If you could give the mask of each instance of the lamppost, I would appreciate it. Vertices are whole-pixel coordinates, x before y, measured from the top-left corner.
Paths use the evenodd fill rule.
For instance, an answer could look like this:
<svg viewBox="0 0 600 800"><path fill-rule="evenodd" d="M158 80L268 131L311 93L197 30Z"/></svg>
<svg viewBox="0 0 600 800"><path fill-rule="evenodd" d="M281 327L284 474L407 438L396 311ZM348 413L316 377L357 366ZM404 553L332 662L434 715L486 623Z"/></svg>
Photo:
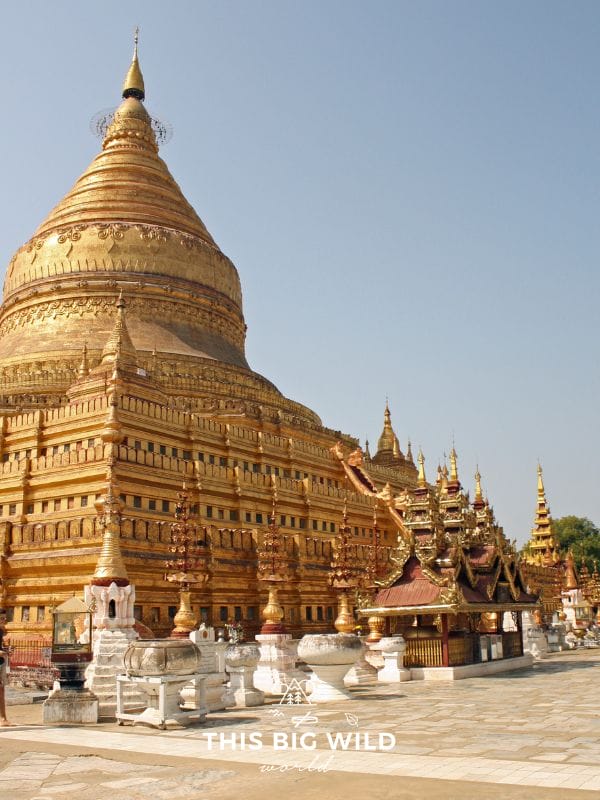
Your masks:
<svg viewBox="0 0 600 800"><path fill-rule="evenodd" d="M272 512L269 518L269 524L261 544L257 549L257 573L258 581L266 584L268 589L268 601L261 614L264 620L261 630L261 634L277 634L286 633L283 621L284 613L278 599L278 586L289 577L289 567L288 560L285 550L285 544L279 527L276 522L276 493L273 494Z"/></svg>
<svg viewBox="0 0 600 800"><path fill-rule="evenodd" d="M377 581L381 576L383 571L381 561L380 531L377 521L377 499L375 498L373 514L373 545L370 549L370 557L365 574L364 587L369 596L372 605L374 603L378 588ZM368 644L374 644L382 639L385 628L385 618L376 614L374 614L368 617L367 623L369 627L369 634L366 640Z"/></svg>
<svg viewBox="0 0 600 800"><path fill-rule="evenodd" d="M166 569L165 580L179 584L179 607L174 619L175 626L171 634L171 638L188 638L191 631L196 628L197 620L191 606L191 585L205 584L208 580L206 557L197 547L197 526L190 521L191 510L185 480L182 489L179 493L174 515L175 520L171 525L171 543L168 550L173 556L165 562Z"/></svg>
<svg viewBox="0 0 600 800"><path fill-rule="evenodd" d="M338 615L334 623L336 630L341 633L353 633L355 628L355 621L349 607L349 592L356 589L358 585L358 570L356 560L355 546L349 541L350 528L347 523L346 499L344 503L342 524L339 529L339 534L334 541L333 548L333 556L329 576L330 584L338 594Z"/></svg>

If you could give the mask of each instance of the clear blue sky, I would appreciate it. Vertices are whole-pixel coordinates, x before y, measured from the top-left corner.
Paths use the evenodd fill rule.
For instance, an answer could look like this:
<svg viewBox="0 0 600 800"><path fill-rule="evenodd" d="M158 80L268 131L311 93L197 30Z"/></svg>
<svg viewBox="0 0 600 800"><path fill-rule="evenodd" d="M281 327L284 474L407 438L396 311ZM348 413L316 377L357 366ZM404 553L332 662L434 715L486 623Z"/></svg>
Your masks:
<svg viewBox="0 0 600 800"><path fill-rule="evenodd" d="M598 330L600 227L600 2L429 2L326 0L221 0L185 2L23 2L4 6L2 60L3 131L0 254L3 266L92 159L101 144L89 133L88 121L97 110L116 105L130 57L133 27L141 27L140 55L150 111L172 122L175 137L161 151L176 179L220 245L238 266L244 291L248 357L253 368L272 379L285 394L314 408L328 426L377 442L386 394L403 449L408 437L426 453L428 476L455 439L462 481L470 487L477 462L498 517L509 537L525 541L534 515L537 458L541 459L553 515L578 514L600 523Z"/></svg>

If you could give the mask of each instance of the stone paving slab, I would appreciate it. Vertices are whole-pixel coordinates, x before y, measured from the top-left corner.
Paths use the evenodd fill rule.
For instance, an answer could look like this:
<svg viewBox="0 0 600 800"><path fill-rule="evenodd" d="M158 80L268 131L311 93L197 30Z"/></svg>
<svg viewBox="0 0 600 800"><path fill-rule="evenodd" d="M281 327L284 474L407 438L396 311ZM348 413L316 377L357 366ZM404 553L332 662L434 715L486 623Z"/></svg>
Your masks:
<svg viewBox="0 0 600 800"><path fill-rule="evenodd" d="M584 797L600 790L599 686L600 656L585 652L560 654L527 670L491 677L467 679L456 684L408 683L393 686L377 685L353 689L353 702L316 706L268 706L210 714L206 724L164 732L105 724L85 727L28 725L0 730L0 741L37 749L47 746L118 753L121 760L101 759L101 770L93 758L32 753L25 764L16 759L0 770L0 798L9 793L14 800L67 796L103 798L109 790L120 799L174 797L187 786L186 798L215 795L242 774L258 798L264 780L285 781L285 787L302 784L307 792L326 781L337 786L360 774L371 779L371 786L390 787L390 798L409 797L413 786L421 786L419 797L448 797L460 785L459 797ZM136 769L133 760L140 754L190 762L182 775L162 774L173 767L139 766L140 780L123 774L123 758L128 759L128 772ZM391 751L368 750L380 733L393 735L396 743ZM350 750L332 749L328 735L349 737ZM34 722L33 714L42 710L32 706L20 712L22 721ZM247 740L253 733L261 738L262 749L251 749ZM288 749L274 747L276 735L287 736ZM302 749L299 739L305 733L315 749ZM355 782L343 793L344 798L354 797ZM19 709L10 709L18 722ZM244 791L243 800L255 795Z"/></svg>

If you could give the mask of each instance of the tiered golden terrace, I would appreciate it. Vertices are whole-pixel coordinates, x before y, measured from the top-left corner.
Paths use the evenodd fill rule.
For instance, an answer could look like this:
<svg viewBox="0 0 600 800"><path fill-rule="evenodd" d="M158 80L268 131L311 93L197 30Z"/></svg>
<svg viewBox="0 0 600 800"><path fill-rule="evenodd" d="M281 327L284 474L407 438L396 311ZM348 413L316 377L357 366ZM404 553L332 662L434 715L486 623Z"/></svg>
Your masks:
<svg viewBox="0 0 600 800"><path fill-rule="evenodd" d="M170 631L178 594L163 576L176 495L187 476L206 552L210 581L191 598L196 614L218 625L235 618L255 628L268 591L257 580L256 546L263 534L277 489L277 517L290 561L291 576L279 596L291 631L331 629L336 598L327 584L332 539L338 531L347 494L348 520L359 559L366 560L373 540L373 496L347 481L343 460L358 441L324 427L315 412L283 396L271 382L249 368L244 351L245 332L240 281L234 264L222 253L159 156L152 120L144 107L145 88L136 50L123 89L123 99L106 130L101 152L9 264L0 314L0 607L6 608L11 634L50 629L49 609L87 584L94 573L102 544L102 510L110 499L111 525L119 523L121 547L129 578L137 586L136 616L159 635ZM372 485L388 497L415 485L417 472L409 449L404 456L386 410L381 452L367 460ZM385 551L396 543L396 525L383 513L377 534Z"/></svg>

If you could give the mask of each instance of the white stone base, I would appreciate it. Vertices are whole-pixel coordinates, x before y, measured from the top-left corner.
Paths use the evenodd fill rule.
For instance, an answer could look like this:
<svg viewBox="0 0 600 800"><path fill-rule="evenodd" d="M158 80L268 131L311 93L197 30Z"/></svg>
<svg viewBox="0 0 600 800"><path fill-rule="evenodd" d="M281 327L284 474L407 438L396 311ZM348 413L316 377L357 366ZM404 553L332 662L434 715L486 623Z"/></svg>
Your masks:
<svg viewBox="0 0 600 800"><path fill-rule="evenodd" d="M154 676L142 677L122 675L117 676L117 709L116 714L117 722L121 725L125 721L131 721L134 725L141 724L164 729L184 726L195 720L204 721L206 713L205 708L197 708L193 710L182 710L180 706L180 692L187 683L203 677L197 674L186 676ZM123 691L129 684L135 684L146 696L146 708L140 713L127 713L123 707Z"/></svg>
<svg viewBox="0 0 600 800"><path fill-rule="evenodd" d="M448 681L489 675L531 667L534 662L534 658L530 653L523 656L475 664L452 667L414 667L410 669L411 680L439 681Z"/></svg>
<svg viewBox="0 0 600 800"><path fill-rule="evenodd" d="M376 649L376 643L374 644L368 644L367 649L364 655L365 660L373 667L377 670L381 669L384 665L383 656L381 652Z"/></svg>
<svg viewBox="0 0 600 800"><path fill-rule="evenodd" d="M351 664L344 664L340 665L315 665L308 685L311 690L309 698L311 704L316 703L340 701L352 699L352 695L345 689L344 678L350 669Z"/></svg>
<svg viewBox="0 0 600 800"><path fill-rule="evenodd" d="M406 643L401 634L389 637L383 637L379 642L374 645L374 648L380 651L383 658L383 667L378 671L377 678L378 682L387 683L396 683L411 680L410 670L406 669L403 664L404 654L406 650Z"/></svg>
<svg viewBox="0 0 600 800"><path fill-rule="evenodd" d="M540 660L546 657L549 650L547 636L541 628L530 628L524 638L524 644L523 648L525 653L531 654L536 660Z"/></svg>
<svg viewBox="0 0 600 800"><path fill-rule="evenodd" d="M397 665L395 660L387 658L384 662L384 666L377 674L377 681L384 683L395 683L408 681L412 679L411 670Z"/></svg>
<svg viewBox="0 0 600 800"><path fill-rule="evenodd" d="M99 705L98 709L99 719L106 720L115 719L117 685L116 676L124 671L124 655L130 643L138 638L132 627L118 630L101 629L94 631L93 640L93 659L86 671L86 687L92 691L97 696ZM124 693L124 708L130 710L134 708L145 707L145 696L131 684Z"/></svg>
<svg viewBox="0 0 600 800"><path fill-rule="evenodd" d="M229 666L230 685L225 691L223 695L223 701L227 707L254 707L264 704L264 693L254 687L253 682L254 666L249 666L233 667Z"/></svg>
<svg viewBox="0 0 600 800"><path fill-rule="evenodd" d="M377 680L377 669L368 662L363 654L362 658L352 666L344 678L344 682L346 686L352 686L373 685Z"/></svg>
<svg viewBox="0 0 600 800"><path fill-rule="evenodd" d="M180 693L180 705L182 710L198 712L200 719L204 720L209 710L206 698L206 689L205 684L207 676L202 675L196 677L183 687Z"/></svg>
<svg viewBox="0 0 600 800"><path fill-rule="evenodd" d="M207 707L209 712L219 711L235 705L233 701L229 707L224 699L224 694L226 690L227 675L224 671L220 672L208 673L205 677L205 694Z"/></svg>
<svg viewBox="0 0 600 800"><path fill-rule="evenodd" d="M306 680L306 674L296 668L296 662L297 658L294 652L295 648L290 645L292 639L291 634L285 633L281 634L257 634L255 638L260 648L260 659L253 676L254 686L267 695L276 696L284 695L294 680L298 682Z"/></svg>
<svg viewBox="0 0 600 800"><path fill-rule="evenodd" d="M224 653L227 647L227 642L215 642L214 629L201 624L199 629L190 633L190 638L199 648L201 656L198 672L205 676L204 685L206 707L210 712L223 710L228 707L223 699L228 677L225 671ZM230 705L236 705L233 701Z"/></svg>
<svg viewBox="0 0 600 800"><path fill-rule="evenodd" d="M96 724L98 720L98 698L87 689L80 690L66 689L54 689L43 704L43 724L63 723L80 724Z"/></svg>

